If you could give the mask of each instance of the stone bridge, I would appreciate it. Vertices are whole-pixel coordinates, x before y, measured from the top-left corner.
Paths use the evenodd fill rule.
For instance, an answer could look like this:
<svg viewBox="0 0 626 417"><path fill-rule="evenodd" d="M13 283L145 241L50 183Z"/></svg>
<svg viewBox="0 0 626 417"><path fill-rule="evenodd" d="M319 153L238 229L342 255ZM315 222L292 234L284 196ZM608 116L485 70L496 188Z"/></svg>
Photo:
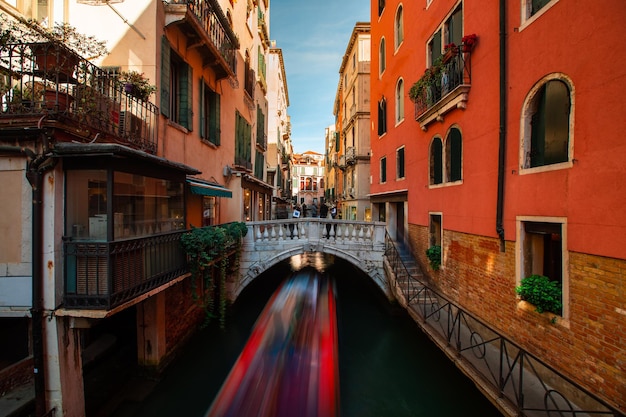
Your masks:
<svg viewBox="0 0 626 417"><path fill-rule="evenodd" d="M333 255L350 263L364 272L378 285L385 294L390 294L383 267L383 257L385 250L385 223L314 218L291 219L251 222L247 222L248 232L244 239L240 265L240 280L231 293L232 299L236 299L243 289L258 276L276 264L295 255L318 252Z"/></svg>

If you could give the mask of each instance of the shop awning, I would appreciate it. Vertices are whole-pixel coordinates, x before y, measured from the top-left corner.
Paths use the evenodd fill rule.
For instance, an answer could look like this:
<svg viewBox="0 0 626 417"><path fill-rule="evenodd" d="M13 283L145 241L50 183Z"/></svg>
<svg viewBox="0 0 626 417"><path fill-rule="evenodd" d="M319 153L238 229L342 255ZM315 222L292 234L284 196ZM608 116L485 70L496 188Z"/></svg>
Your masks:
<svg viewBox="0 0 626 417"><path fill-rule="evenodd" d="M232 198L232 191L223 186L219 184L201 180L197 179L189 179L188 177L187 181L193 194L206 196L223 197Z"/></svg>

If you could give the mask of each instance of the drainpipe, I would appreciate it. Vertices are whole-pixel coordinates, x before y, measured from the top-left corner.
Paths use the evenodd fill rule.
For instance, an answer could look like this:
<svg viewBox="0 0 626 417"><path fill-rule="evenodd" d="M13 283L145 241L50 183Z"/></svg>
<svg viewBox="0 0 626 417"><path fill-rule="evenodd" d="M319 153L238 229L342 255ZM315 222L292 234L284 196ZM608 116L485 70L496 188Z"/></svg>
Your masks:
<svg viewBox="0 0 626 417"><path fill-rule="evenodd" d="M506 86L507 82L506 73L506 0L500 0L499 9L499 27L500 31L499 42L499 59L500 65L499 72L500 76L499 99L500 103L499 110L499 144L498 167L497 203L496 220L496 230L500 240L500 251L505 252L505 233L503 225L504 187L505 175L506 153Z"/></svg>
<svg viewBox="0 0 626 417"><path fill-rule="evenodd" d="M32 188L32 304L31 311L35 394L35 416L43 416L46 412L46 400L44 366L44 343L43 320L44 305L43 300L43 282L44 278L43 267L43 233L42 228L43 224L42 187L44 174L53 168L55 163L48 154L48 138L46 134L42 134L44 146L42 154L38 155L32 150L28 148L15 146L0 146L0 153L15 153L25 155L28 159L26 177Z"/></svg>

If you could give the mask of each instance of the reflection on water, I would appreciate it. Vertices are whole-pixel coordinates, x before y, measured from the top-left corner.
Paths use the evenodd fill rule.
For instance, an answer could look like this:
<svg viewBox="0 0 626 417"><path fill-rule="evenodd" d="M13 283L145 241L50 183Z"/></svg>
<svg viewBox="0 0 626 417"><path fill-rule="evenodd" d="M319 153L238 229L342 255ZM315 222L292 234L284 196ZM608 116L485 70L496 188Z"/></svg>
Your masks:
<svg viewBox="0 0 626 417"><path fill-rule="evenodd" d="M388 302L384 294L369 278L352 266L331 256L307 253L280 264L260 276L245 289L233 307L224 332L217 325L202 330L185 348L164 374L153 392L140 403L124 404L113 417L157 417L174 416L203 417L216 397L233 366L253 332L253 327L268 302L292 271L309 266L317 266L334 280L336 291L336 311L338 338L340 413L341 417L473 417L501 417L500 413L482 396L476 388L424 334L403 309Z"/></svg>

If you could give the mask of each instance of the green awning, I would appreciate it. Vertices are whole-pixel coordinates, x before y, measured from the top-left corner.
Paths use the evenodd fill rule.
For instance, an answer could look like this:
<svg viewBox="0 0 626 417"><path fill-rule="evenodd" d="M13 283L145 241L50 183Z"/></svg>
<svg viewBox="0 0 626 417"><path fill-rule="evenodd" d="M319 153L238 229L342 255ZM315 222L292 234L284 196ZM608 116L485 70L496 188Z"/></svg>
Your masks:
<svg viewBox="0 0 626 417"><path fill-rule="evenodd" d="M206 196L223 197L232 198L232 191L228 189L221 185L214 183L206 181L195 179L187 179L190 189L193 194Z"/></svg>

